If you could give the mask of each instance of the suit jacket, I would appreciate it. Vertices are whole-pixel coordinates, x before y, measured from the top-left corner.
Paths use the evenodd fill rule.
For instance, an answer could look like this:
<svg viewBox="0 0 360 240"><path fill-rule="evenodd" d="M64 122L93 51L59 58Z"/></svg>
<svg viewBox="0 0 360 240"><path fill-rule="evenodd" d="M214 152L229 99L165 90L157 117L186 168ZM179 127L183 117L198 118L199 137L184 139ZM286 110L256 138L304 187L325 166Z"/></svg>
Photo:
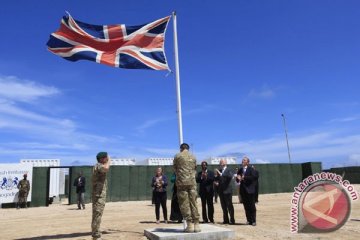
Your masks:
<svg viewBox="0 0 360 240"><path fill-rule="evenodd" d="M258 178L258 171L257 171L253 168L250 166L248 166L246 170L245 175L244 172L244 168L242 167L239 169L237 174L241 176L244 175L244 180L243 178L242 182L241 180L240 189L245 189L246 193L250 194L254 194L256 190L257 189L255 189Z"/></svg>
<svg viewBox="0 0 360 240"><path fill-rule="evenodd" d="M81 176L81 177L78 177L74 180L74 184L73 184L76 188L76 193L84 193L85 191L85 184L86 182L85 177ZM79 178L80 178L80 182L79 179Z"/></svg>
<svg viewBox="0 0 360 240"><path fill-rule="evenodd" d="M202 171L198 172L196 179L196 182L199 183L200 183L199 191L199 195L201 196L207 194L213 194L214 192L213 188L214 176L214 172L208 169L207 172L207 178L205 179L201 179L202 173Z"/></svg>
<svg viewBox="0 0 360 240"><path fill-rule="evenodd" d="M221 170L222 174L219 178L220 178L219 185L219 193L228 194L232 194L233 192L233 183L232 178L233 180L233 174L230 168L226 167L225 171Z"/></svg>

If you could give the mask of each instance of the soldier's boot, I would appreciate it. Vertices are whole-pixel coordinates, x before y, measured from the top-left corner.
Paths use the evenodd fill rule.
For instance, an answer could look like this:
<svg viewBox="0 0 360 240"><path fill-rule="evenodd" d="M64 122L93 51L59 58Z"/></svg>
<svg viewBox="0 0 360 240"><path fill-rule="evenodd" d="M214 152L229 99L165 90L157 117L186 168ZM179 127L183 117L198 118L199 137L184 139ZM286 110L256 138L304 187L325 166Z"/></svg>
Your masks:
<svg viewBox="0 0 360 240"><path fill-rule="evenodd" d="M185 228L184 232L190 233L194 232L194 225L191 220L187 220L186 222L187 224L186 230Z"/></svg>
<svg viewBox="0 0 360 240"><path fill-rule="evenodd" d="M200 225L199 224L199 220L195 220L194 223L194 232L201 232Z"/></svg>
<svg viewBox="0 0 360 240"><path fill-rule="evenodd" d="M19 203L17 203L16 206L17 209L20 209Z"/></svg>

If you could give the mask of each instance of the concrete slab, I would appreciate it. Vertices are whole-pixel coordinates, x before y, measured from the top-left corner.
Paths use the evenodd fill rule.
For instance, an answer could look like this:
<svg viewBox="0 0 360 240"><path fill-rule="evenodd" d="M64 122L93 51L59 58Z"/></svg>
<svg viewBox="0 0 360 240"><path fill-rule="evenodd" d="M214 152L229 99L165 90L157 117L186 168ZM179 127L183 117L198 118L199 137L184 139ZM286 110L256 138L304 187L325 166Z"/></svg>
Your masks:
<svg viewBox="0 0 360 240"><path fill-rule="evenodd" d="M153 240L212 240L235 239L235 233L233 230L211 224L200 224L201 232L197 233L184 233L183 231L184 229L182 224L180 225L165 227L153 228L144 230L144 234L148 239Z"/></svg>

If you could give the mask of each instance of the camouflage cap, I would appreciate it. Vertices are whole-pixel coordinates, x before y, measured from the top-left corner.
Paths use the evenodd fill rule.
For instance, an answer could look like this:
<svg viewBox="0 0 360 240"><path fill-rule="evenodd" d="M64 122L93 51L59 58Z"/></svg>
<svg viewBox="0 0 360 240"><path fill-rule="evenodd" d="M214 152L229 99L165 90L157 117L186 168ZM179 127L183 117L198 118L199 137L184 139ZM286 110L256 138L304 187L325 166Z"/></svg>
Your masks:
<svg viewBox="0 0 360 240"><path fill-rule="evenodd" d="M96 156L97 160L99 160L100 159L108 156L108 153L106 152L99 152Z"/></svg>

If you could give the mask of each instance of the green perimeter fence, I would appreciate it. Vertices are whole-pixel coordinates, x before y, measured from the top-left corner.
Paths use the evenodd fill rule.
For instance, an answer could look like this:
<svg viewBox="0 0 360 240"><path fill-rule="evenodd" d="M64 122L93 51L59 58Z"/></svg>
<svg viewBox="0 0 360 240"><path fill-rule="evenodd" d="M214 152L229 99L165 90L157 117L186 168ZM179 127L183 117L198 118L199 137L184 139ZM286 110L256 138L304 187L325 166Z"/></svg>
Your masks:
<svg viewBox="0 0 360 240"><path fill-rule="evenodd" d="M336 168L332 168L328 170L324 170L327 172L332 172L342 176L342 178L347 180L352 184L360 184L360 166L356 166L352 167L346 167Z"/></svg>
<svg viewBox="0 0 360 240"><path fill-rule="evenodd" d="M108 182L107 201L111 202L122 201L151 200L152 196L151 180L158 166L111 166L108 176ZM255 168L259 171L259 194L269 193L292 192L294 187L298 185L306 177L322 170L320 162L307 162L309 163L279 164L254 164ZM49 196L48 188L49 189L50 167L34 167L33 173L31 207L48 206ZM79 172L82 172L84 177L86 178L85 201L87 203L91 202L92 166L74 166L61 168L69 168L69 182L67 180L69 192L69 204L76 204L76 189L72 185ZM168 198L171 199L173 184L169 182L173 171L172 166L162 166L164 173L169 178L168 193ZM219 165L209 165L208 168L213 171ZM229 168L234 170L240 165L228 165ZM234 186L234 194L236 194L236 189ZM198 172L202 168L198 166Z"/></svg>

